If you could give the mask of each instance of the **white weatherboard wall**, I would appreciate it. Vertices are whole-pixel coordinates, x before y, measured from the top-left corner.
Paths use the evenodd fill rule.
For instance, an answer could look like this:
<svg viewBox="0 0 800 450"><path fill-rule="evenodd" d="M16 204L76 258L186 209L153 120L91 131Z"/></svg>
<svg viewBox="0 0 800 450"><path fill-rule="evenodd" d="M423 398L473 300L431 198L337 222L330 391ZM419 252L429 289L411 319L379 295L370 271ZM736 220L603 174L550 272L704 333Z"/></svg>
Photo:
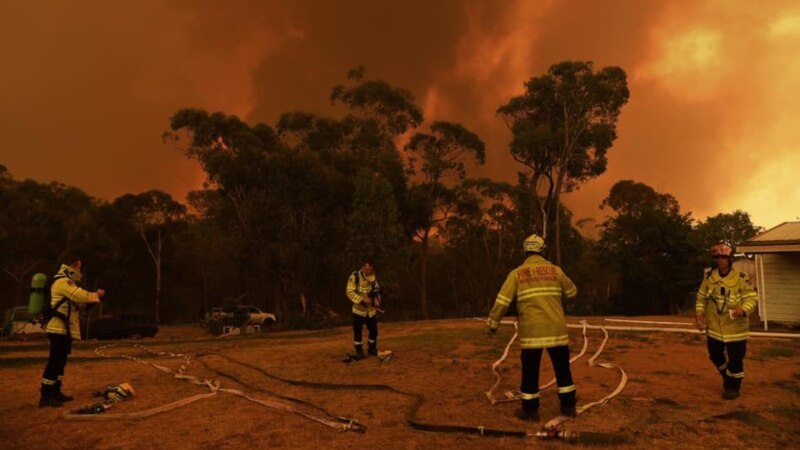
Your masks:
<svg viewBox="0 0 800 450"><path fill-rule="evenodd" d="M758 267L760 274L760 290L759 295L764 303L766 310L766 319L770 321L788 323L800 323L800 253L774 253L761 255L763 267Z"/></svg>

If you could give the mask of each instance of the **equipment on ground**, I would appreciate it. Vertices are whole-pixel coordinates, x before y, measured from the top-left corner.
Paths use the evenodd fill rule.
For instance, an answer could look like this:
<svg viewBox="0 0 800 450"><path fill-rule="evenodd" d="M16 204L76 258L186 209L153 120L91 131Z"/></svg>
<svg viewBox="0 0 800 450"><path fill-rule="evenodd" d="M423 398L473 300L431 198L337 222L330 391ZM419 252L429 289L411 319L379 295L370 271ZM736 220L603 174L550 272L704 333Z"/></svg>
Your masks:
<svg viewBox="0 0 800 450"><path fill-rule="evenodd" d="M135 389L128 383L123 383L119 385L108 385L104 391L99 391L92 394L95 397L103 397L106 401L113 402L123 401L135 395Z"/></svg>
<svg viewBox="0 0 800 450"><path fill-rule="evenodd" d="M95 397L102 397L105 401L82 406L74 409L69 414L78 415L91 415L103 413L107 410L115 403L127 400L135 394L133 387L128 383L122 383L118 385L108 385L104 391L98 391L91 394Z"/></svg>
<svg viewBox="0 0 800 450"><path fill-rule="evenodd" d="M70 412L73 414L83 415L92 414L99 414L111 407L111 404L101 403L93 403L95 404L86 405L75 409Z"/></svg>
<svg viewBox="0 0 800 450"><path fill-rule="evenodd" d="M542 430L535 433L535 438L542 440L551 440L555 439L568 440L577 440L579 436L579 433L573 431L567 430Z"/></svg>

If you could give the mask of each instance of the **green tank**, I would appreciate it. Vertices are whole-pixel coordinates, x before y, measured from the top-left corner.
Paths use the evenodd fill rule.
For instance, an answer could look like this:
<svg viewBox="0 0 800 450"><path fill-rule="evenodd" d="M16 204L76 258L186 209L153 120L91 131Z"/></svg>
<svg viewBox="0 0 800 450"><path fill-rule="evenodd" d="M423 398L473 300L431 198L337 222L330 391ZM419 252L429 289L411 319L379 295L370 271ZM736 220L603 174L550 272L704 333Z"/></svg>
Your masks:
<svg viewBox="0 0 800 450"><path fill-rule="evenodd" d="M29 299L28 310L31 315L36 316L40 315L42 313L46 294L45 290L47 285L47 276L42 273L36 273L31 280L31 289Z"/></svg>

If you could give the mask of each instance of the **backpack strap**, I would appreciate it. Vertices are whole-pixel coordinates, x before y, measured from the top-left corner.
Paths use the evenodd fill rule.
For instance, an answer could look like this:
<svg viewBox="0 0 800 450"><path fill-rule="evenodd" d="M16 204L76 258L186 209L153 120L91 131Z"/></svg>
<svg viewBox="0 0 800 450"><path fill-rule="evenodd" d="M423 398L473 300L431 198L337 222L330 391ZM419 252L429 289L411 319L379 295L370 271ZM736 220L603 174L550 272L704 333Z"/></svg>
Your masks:
<svg viewBox="0 0 800 450"><path fill-rule="evenodd" d="M71 308L72 302L67 296L63 296L55 305L56 306L51 306L51 313L52 317L56 317L64 322L66 331L68 337L71 336L70 324ZM59 309L65 302L69 302L68 307L68 311L66 315L60 312ZM68 277L61 275L57 275L53 277L53 281L50 286L50 289L52 289L52 285L59 279Z"/></svg>

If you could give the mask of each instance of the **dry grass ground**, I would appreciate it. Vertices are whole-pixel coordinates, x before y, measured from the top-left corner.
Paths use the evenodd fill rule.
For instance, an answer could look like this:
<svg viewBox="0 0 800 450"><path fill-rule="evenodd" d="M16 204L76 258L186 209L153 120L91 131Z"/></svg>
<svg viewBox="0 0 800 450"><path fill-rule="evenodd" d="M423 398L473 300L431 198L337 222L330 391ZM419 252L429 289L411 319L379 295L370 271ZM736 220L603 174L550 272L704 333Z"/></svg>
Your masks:
<svg viewBox="0 0 800 450"><path fill-rule="evenodd" d="M411 399L398 394L353 390L327 390L287 385L213 354L219 353L248 362L285 378L337 383L385 383L402 390L423 393L427 399L417 416L422 421L522 430L538 428L514 419L515 403L490 406L484 394L494 381L490 368L514 329L504 326L495 338L486 337L482 323L472 319L381 324L381 347L395 351L395 358L383 364L373 358L350 365L340 362L352 339L348 327L316 332L290 332L215 339L192 327L165 327L157 338L135 341L154 350L198 354L187 372L201 377L218 377L224 387L242 388L257 398L272 399L264 390L316 402L334 413L356 418L368 427L367 433L338 432L295 414L273 410L225 393L150 418L124 421L80 422L62 420L63 409L38 409L38 384L47 354L46 340L0 343L0 448L52 449L227 448L378 448L382 449L481 448L491 447L520 448L535 445L554 449L564 443L513 438L490 438L473 435L413 431L404 421ZM689 449L698 448L786 449L800 446L800 341L750 338L745 366L746 374L741 397L734 401L721 400L721 380L706 357L705 338L695 335L615 331L598 361L609 361L623 366L630 379L622 394L605 405L598 406L565 425L569 430L613 433L627 441L617 448ZM110 412L137 412L206 391L146 366L123 360L97 358L93 350L102 343L91 341L76 344L66 371L65 390L77 398L70 406L91 403L91 393L109 384L130 382L138 393L132 401L116 404ZM620 380L617 371L588 366L587 359L601 343L602 331L590 331L588 354L573 364L573 375L578 387L579 403L593 401L610 393ZM515 389L519 381L519 360L516 348L502 367L503 389ZM552 387L542 393L542 423L557 414L557 396ZM580 330L570 330L573 355L583 346ZM245 385L217 376L209 367L237 376ZM542 383L553 376L547 356L542 365ZM147 358L177 369L180 360L160 358ZM125 353L141 354L127 347Z"/></svg>

